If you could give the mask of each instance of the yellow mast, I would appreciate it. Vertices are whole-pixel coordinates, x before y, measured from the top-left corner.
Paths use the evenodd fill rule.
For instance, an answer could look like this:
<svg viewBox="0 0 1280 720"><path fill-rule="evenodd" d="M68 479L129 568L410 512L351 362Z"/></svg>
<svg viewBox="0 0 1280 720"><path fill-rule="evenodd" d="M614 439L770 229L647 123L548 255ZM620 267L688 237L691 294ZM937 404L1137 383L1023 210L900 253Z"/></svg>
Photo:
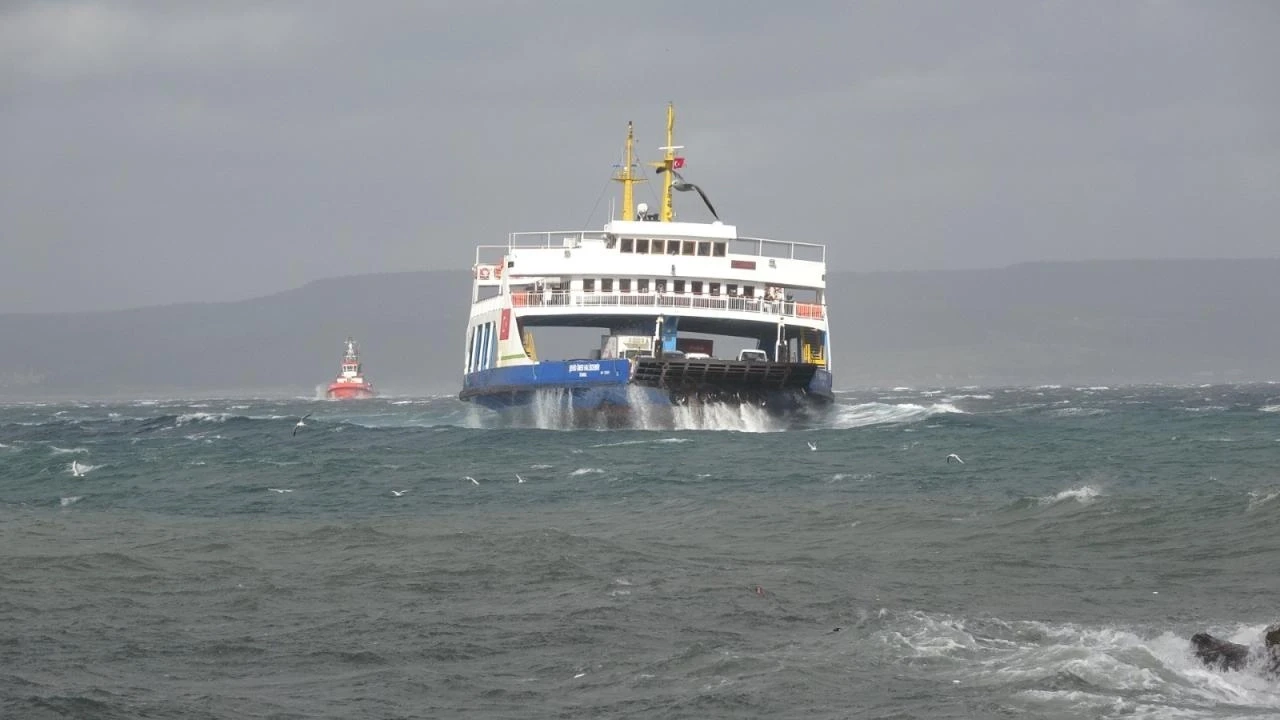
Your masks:
<svg viewBox="0 0 1280 720"><path fill-rule="evenodd" d="M660 166L664 168L663 175L663 190L661 220L666 223L674 219L672 196L672 190L675 150L673 134L674 128L674 104L669 102L667 111L666 144L664 148L664 158Z"/></svg>
<svg viewBox="0 0 1280 720"><path fill-rule="evenodd" d="M633 184L637 182L643 182L644 178L635 178L632 170L634 158L633 143L634 145L633 124L629 120L627 137L626 141L623 166L613 179L623 184L623 191L621 221L634 221L635 206L633 200Z"/></svg>

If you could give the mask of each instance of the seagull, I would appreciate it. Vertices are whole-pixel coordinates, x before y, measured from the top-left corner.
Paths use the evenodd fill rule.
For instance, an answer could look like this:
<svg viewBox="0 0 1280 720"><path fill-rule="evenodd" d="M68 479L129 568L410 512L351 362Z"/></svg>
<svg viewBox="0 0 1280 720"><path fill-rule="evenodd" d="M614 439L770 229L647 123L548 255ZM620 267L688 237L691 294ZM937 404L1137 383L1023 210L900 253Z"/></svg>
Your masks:
<svg viewBox="0 0 1280 720"><path fill-rule="evenodd" d="M470 476L465 476L465 479L469 480L473 485L479 486L479 482L474 478Z"/></svg>
<svg viewBox="0 0 1280 720"><path fill-rule="evenodd" d="M285 493L290 493L294 490L290 489L268 488L268 490L274 492L282 494Z"/></svg>
<svg viewBox="0 0 1280 720"><path fill-rule="evenodd" d="M714 218L718 221L719 217L703 190L698 186L685 180L681 174L672 169L670 171L674 179L671 187L678 191L686 192L692 190L698 194ZM664 167L660 167L655 171L660 174L668 170Z"/></svg>
<svg viewBox="0 0 1280 720"><path fill-rule="evenodd" d="M515 476L516 476L518 483L523 483L525 482L523 478L517 473Z"/></svg>
<svg viewBox="0 0 1280 720"><path fill-rule="evenodd" d="M946 456L946 462L950 463L954 461L964 465L964 462L957 454L953 453Z"/></svg>
<svg viewBox="0 0 1280 720"><path fill-rule="evenodd" d="M298 429L305 426L305 420L313 414L309 412L301 417L294 427L292 433L293 436L296 436Z"/></svg>
<svg viewBox="0 0 1280 720"><path fill-rule="evenodd" d="M811 451L816 451L817 447L815 443L810 441L806 441L808 446Z"/></svg>
<svg viewBox="0 0 1280 720"><path fill-rule="evenodd" d="M409 491L407 490L391 490L391 494L392 494L396 497L400 497L406 494Z"/></svg>
<svg viewBox="0 0 1280 720"><path fill-rule="evenodd" d="M80 468L77 461L73 460L71 466L71 470L74 477L84 477L85 471Z"/></svg>

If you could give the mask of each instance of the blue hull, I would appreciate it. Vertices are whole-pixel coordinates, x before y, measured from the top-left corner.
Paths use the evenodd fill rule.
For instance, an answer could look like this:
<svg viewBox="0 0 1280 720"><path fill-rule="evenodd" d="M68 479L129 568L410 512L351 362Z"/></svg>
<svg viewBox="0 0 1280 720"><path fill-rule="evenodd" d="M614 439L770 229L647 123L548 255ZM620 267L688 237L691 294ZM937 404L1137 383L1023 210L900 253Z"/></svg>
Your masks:
<svg viewBox="0 0 1280 720"><path fill-rule="evenodd" d="M489 369L466 375L460 399L497 411L534 406L539 403L573 411L621 411L688 404L692 397L664 388L636 384L631 381L631 362L624 359L612 360L588 360L546 361L533 365ZM751 390L723 393L717 396L718 401L749 403L781 412L830 403L833 398L831 373L818 369L805 389Z"/></svg>

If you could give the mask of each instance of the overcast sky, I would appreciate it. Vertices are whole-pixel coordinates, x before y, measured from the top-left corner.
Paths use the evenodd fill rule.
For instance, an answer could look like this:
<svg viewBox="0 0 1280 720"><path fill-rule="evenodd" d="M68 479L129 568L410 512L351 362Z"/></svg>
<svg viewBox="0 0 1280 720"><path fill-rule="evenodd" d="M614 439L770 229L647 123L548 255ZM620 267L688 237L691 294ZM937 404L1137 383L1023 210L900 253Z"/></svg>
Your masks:
<svg viewBox="0 0 1280 720"><path fill-rule="evenodd" d="M998 267L1030 259L1280 256L1280 2L851 2L748 0L645 2L479 0L398 2L8 2L0 5L0 312L86 309L249 298L330 276L383 271L468 268L476 243L500 243L513 230L599 228L619 187L608 181L630 119L644 160L658 157L667 100L677 103L677 142L687 146L685 176L705 189L722 217L744 235L826 242L834 271ZM706 219L693 197L677 195L679 219Z"/></svg>

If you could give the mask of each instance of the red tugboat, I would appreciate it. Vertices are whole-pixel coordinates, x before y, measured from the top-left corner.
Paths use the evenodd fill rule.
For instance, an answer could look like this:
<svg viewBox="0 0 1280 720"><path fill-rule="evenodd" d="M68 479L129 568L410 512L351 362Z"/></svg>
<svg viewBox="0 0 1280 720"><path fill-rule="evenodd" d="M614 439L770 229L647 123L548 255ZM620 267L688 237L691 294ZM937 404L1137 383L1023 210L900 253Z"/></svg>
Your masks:
<svg viewBox="0 0 1280 720"><path fill-rule="evenodd" d="M346 349L342 360L341 371L335 380L327 388L327 398L339 400L372 398L375 394L372 384L363 378L358 346L352 338L348 337L345 343Z"/></svg>

